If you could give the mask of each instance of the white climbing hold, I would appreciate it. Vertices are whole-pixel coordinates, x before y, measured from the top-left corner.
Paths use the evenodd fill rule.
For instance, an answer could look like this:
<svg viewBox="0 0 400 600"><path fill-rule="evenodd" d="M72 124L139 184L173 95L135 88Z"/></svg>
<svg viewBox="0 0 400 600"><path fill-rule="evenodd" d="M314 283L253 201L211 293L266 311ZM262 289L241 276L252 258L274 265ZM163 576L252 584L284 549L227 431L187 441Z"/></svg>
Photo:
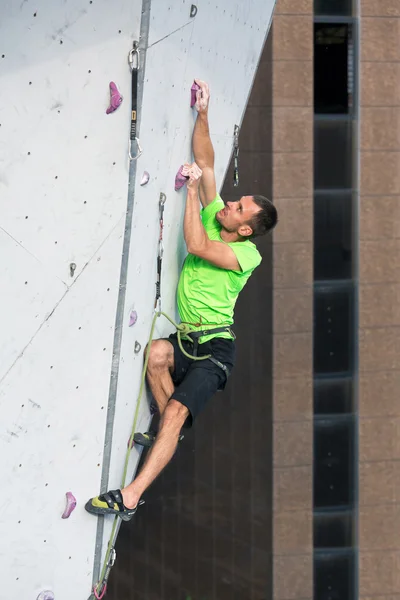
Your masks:
<svg viewBox="0 0 400 600"><path fill-rule="evenodd" d="M72 513L75 508L77 503L76 499L72 493L67 491L66 496L66 507L62 515L62 518L65 519L69 518L70 514ZM45 600L52 600L50 599L42 599Z"/></svg>
<svg viewBox="0 0 400 600"><path fill-rule="evenodd" d="M146 185L148 182L150 178L150 176L148 172L146 171L144 171L140 184L142 186Z"/></svg>
<svg viewBox="0 0 400 600"><path fill-rule="evenodd" d="M49 590L44 590L46 591L42 591L38 596L36 600L55 600L55 597L53 592Z"/></svg>

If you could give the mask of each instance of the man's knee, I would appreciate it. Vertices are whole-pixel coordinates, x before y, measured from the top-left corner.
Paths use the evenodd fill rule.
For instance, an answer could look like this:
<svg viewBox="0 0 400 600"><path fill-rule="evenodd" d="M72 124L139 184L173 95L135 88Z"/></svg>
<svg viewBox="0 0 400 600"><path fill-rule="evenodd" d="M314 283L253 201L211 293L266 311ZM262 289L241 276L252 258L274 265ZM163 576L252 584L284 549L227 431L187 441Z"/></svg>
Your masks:
<svg viewBox="0 0 400 600"><path fill-rule="evenodd" d="M161 339L159 340L154 340L151 345L148 364L148 370L168 369L173 369L174 364L174 360L173 347L171 343L166 340ZM146 350L147 352L147 345Z"/></svg>
<svg viewBox="0 0 400 600"><path fill-rule="evenodd" d="M174 399L171 399L168 403L163 414L162 419L162 426L174 429L180 430L189 415L189 411L186 406Z"/></svg>

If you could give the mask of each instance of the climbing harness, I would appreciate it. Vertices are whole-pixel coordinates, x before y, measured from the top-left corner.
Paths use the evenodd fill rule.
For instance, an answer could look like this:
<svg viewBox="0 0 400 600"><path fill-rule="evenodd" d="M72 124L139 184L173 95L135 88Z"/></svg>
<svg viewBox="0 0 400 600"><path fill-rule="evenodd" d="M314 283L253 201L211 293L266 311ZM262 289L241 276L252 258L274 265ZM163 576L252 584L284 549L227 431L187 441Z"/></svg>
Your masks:
<svg viewBox="0 0 400 600"><path fill-rule="evenodd" d="M138 83L138 73L140 66L139 43L134 40L133 46L129 53L128 58L132 76L132 90L131 125L129 151L129 156L130 160L136 160L142 155L142 150L139 139L136 137L137 133L137 105ZM135 143L137 147L136 157L132 155L132 147Z"/></svg>
<svg viewBox="0 0 400 600"><path fill-rule="evenodd" d="M197 355L199 338L208 335L221 332L228 332L234 336L229 326L222 326L212 329L193 329L193 323L183 323L177 324L174 320L161 310L161 274L163 251L163 220L166 197L165 193L160 193L159 204L159 221L160 225L158 247L156 290L154 308L154 314L151 326L149 338L146 349L144 362L131 432L128 442L120 489L125 488L131 448L133 447L142 396L145 388L145 379L156 322L160 315L164 317L177 329L177 338L180 350L188 358L196 361L205 360L210 360L225 372L226 376L230 376L228 368L210 354L202 356ZM115 547L122 519L116 514L113 524L99 581L94 587L91 595L88 600L101 600L106 592L109 575L117 557ZM194 350L192 356L183 348L182 339L187 340L193 344ZM140 500L138 505L142 505L144 501Z"/></svg>
<svg viewBox="0 0 400 600"><path fill-rule="evenodd" d="M233 183L234 187L238 187L239 183L238 157L239 153L239 126L235 124L234 131L234 168Z"/></svg>
<svg viewBox="0 0 400 600"><path fill-rule="evenodd" d="M159 239L158 244L157 265L157 269L156 292L154 309L159 313L161 312L161 275L163 252L163 227L164 223L163 220L164 208L166 200L165 194L161 192L159 202Z"/></svg>

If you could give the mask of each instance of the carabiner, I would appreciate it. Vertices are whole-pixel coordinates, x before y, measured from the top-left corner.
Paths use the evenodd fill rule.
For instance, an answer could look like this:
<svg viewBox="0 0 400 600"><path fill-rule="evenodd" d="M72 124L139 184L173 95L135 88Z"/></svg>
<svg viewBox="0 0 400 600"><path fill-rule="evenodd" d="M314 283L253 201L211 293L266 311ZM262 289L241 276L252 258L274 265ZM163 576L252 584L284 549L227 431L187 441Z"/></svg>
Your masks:
<svg viewBox="0 0 400 600"><path fill-rule="evenodd" d="M139 70L140 64L139 48L139 44L137 41L133 41L133 46L129 53L128 58L129 65L131 69L131 71L135 70ZM135 56L136 58L136 66L134 66L135 62Z"/></svg>
<svg viewBox="0 0 400 600"><path fill-rule="evenodd" d="M137 138L135 138L135 139L137 146L137 152L136 156L132 156L131 147L132 149L132 140L130 140L129 147L129 156L130 160L136 160L140 157L143 152L142 148L141 148L139 139Z"/></svg>

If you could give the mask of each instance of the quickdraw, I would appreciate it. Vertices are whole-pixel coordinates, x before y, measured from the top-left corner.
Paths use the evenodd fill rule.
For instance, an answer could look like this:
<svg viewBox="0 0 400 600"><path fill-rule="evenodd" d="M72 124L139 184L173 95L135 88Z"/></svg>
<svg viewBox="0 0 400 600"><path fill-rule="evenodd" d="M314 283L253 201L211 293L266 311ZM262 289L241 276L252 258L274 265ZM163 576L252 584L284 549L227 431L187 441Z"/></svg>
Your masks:
<svg viewBox="0 0 400 600"><path fill-rule="evenodd" d="M234 166L233 183L234 187L238 187L239 183L238 157L239 153L239 126L235 124L234 131Z"/></svg>
<svg viewBox="0 0 400 600"><path fill-rule="evenodd" d="M166 200L165 194L161 192L160 194L159 207L159 222L160 226L159 235L158 249L157 262L157 269L156 292L154 309L159 313L161 313L161 275L163 252L163 227L164 223L163 220L164 208Z"/></svg>
<svg viewBox="0 0 400 600"><path fill-rule="evenodd" d="M130 160L136 160L142 155L142 150L139 139L137 137L137 106L138 84L138 73L140 66L139 43L135 40L128 56L128 60L132 75L132 96L131 125L129 149L129 156ZM132 155L132 147L135 143L137 147L136 156Z"/></svg>

